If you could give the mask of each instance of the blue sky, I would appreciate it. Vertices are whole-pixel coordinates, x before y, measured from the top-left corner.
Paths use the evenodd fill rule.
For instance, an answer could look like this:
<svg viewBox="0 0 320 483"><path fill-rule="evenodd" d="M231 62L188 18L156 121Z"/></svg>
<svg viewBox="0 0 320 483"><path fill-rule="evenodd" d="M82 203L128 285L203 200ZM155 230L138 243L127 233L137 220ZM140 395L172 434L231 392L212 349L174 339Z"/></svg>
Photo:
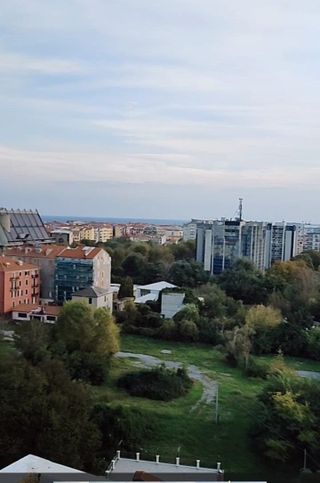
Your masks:
<svg viewBox="0 0 320 483"><path fill-rule="evenodd" d="M319 222L320 142L320 84L319 42L320 4L317 0L99 0L10 0L1 6L0 29L0 204L9 207L36 207L45 214L177 218L234 216L239 195L244 198L245 217L249 219L312 221Z"/></svg>

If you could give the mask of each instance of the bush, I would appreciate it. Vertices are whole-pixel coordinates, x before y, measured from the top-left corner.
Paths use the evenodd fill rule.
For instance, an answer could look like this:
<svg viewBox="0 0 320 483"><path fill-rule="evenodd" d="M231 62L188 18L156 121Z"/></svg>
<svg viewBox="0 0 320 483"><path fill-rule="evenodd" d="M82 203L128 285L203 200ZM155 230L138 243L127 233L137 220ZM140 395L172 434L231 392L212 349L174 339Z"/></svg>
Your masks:
<svg viewBox="0 0 320 483"><path fill-rule="evenodd" d="M169 401L178 397L185 395L191 387L192 382L187 374L185 369L179 369L175 371L167 369L163 366L162 366L149 370L145 370L127 374L121 377L118 382L119 387L124 388L131 396L144 397L157 400Z"/></svg>
<svg viewBox="0 0 320 483"><path fill-rule="evenodd" d="M168 340L175 340L177 334L177 330L175 322L171 319L168 319L163 322L161 326L158 330L158 336L163 339Z"/></svg>
<svg viewBox="0 0 320 483"><path fill-rule="evenodd" d="M265 379L268 377L270 370L270 366L267 362L259 361L256 360L250 356L247 368L245 370L246 376L251 377Z"/></svg>
<svg viewBox="0 0 320 483"><path fill-rule="evenodd" d="M156 427L153 414L145 410L143 412L135 408L130 408L122 406L114 406L104 403L97 403L92 410L92 420L98 427L102 436L101 455L103 458L110 459L114 456L116 450L119 449L119 444L121 441L121 448L125 451L136 451L147 440L153 435Z"/></svg>

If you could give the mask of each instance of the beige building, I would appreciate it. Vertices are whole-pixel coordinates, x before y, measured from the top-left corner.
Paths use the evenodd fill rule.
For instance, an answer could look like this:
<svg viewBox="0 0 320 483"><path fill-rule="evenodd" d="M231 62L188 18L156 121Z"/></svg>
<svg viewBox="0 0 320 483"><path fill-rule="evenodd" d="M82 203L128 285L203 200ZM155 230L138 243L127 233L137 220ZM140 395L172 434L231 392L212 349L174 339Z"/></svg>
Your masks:
<svg viewBox="0 0 320 483"><path fill-rule="evenodd" d="M99 242L104 243L113 238L113 227L110 225L106 225L98 227L95 229L96 233L96 240Z"/></svg>
<svg viewBox="0 0 320 483"><path fill-rule="evenodd" d="M94 308L103 308L101 307L108 308L112 313L113 303L113 292L109 289L104 289L97 287L91 286L83 289L77 292L72 295L72 301L77 301L86 303Z"/></svg>

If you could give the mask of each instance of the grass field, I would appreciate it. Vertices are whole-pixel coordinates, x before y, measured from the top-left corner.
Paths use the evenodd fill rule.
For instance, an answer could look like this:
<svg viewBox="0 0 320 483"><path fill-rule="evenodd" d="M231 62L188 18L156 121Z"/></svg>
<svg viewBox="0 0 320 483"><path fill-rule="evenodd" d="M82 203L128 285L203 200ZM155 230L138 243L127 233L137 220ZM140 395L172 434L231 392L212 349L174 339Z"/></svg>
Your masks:
<svg viewBox="0 0 320 483"><path fill-rule="evenodd" d="M258 468L262 475L270 481L278 481L274 476L274 468L258 457L250 443L248 433L256 405L257 396L265 384L263 380L245 377L241 369L233 368L226 364L223 354L206 345L177 343L157 340L144 337L123 335L121 341L121 350L151 355L163 360L171 360L195 365L211 378L219 383L219 424L214 422L214 408L207 405L200 405L194 412L190 412L191 408L200 397L202 389L198 382L187 396L168 403L160 403L141 398L133 398L117 388L115 382L119 375L126 371L133 369L133 360L115 360L111 375L112 380L107 391L109 399L152 412L157 421L157 433L152 440L147 441L142 451L142 456L153 458L158 452L164 460L173 461L179 450L182 463L193 464L199 457L201 465L213 467L220 460L226 470L226 480L231 474L233 478L256 474ZM294 369L309 370L320 370L320 363L297 358L285 358L286 364ZM170 350L171 354L160 353L164 349ZM272 356L260 358L264 360L271 360ZM103 397L104 389L100 388L100 397Z"/></svg>
<svg viewBox="0 0 320 483"><path fill-rule="evenodd" d="M196 459L200 459L202 466L214 467L219 460L226 471L226 480L241 478L245 475L255 476L259 467L261 479L267 479L271 482L286 481L274 478L272 465L268 466L254 452L248 436L248 431L255 411L257 396L265 384L263 380L244 377L242 370L228 366L222 353L207 345L177 343L136 336L121 336L121 350L124 351L152 355L160 359L180 362L189 365L195 365L214 381L219 382L219 421L217 425L214 419L214 406L206 404L198 405L195 410L191 410L202 396L202 385L197 381L187 395L170 402L153 401L148 399L131 397L123 390L118 388L117 381L121 374L137 369L133 359L114 359L108 382L104 386L92 388L97 400L139 408L150 414L156 426L155 435L140 449L142 458L154 458L155 454L160 454L162 461L174 462L176 455L180 455L181 463L194 465ZM320 363L296 358L286 358L286 363L294 369L309 370L320 370ZM12 348L12 343L0 340L0 356ZM171 354L162 354L163 349L171 350ZM263 356L262 360L272 360L271 356Z"/></svg>
<svg viewBox="0 0 320 483"><path fill-rule="evenodd" d="M173 462L179 451L181 463L194 464L196 459L200 459L203 466L214 467L219 460L228 471L236 474L251 473L262 463L251 450L247 434L256 401L256 396L264 384L261 380L245 378L241 370L236 368L230 368L225 362L222 354L205 345L172 343L134 336L123 336L121 350L152 355L165 360L172 360L195 365L200 368L213 380L219 382L219 424L214 423L214 407L202 404L193 411L191 409L201 397L202 387L200 383L196 383L188 395L171 402L161 402L131 397L116 386L116 381L121 374L134 368L134 362L130 359L114 361L110 380L108 387L96 389L97 398L137 407L152 413L156 420L157 426L156 434L152 440L147 441L142 451L142 456L154 458L155 454L160 454L162 459ZM172 350L172 354L161 354L162 349Z"/></svg>

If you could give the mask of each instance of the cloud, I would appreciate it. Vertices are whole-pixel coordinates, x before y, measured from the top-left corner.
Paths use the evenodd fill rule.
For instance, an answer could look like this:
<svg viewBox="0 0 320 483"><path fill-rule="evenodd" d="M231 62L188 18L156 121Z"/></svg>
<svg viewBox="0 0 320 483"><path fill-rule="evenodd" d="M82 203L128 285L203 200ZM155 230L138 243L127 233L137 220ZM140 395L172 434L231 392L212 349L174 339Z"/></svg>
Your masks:
<svg viewBox="0 0 320 483"><path fill-rule="evenodd" d="M65 74L74 75L84 71L84 67L79 62L62 59L54 59L56 58L47 59L46 57L38 58L31 56L6 52L0 52L0 71L7 74L14 73L21 73L53 75Z"/></svg>
<svg viewBox="0 0 320 483"><path fill-rule="evenodd" d="M318 135L320 118L318 25L320 20L320 5L314 0L274 0L258 2L254 0L164 0L160 2L120 0L78 0L47 2L13 0L3 6L0 22L2 41L0 56L2 115L0 121L0 160L1 168L0 189L13 177L28 181L35 191L40 184L58 183L126 183L131 186L158 183L165 187L179 186L184 199L186 213L193 208L192 186L207 193L220 188L221 207L228 205L231 185L234 189L287 190L287 199L296 197L296 191L302 187L315 189L320 180L319 164L320 140ZM254 202L266 209L256 192ZM151 191L143 193L148 204ZM134 205L134 188L130 193ZM23 204L23 190L20 195Z"/></svg>

